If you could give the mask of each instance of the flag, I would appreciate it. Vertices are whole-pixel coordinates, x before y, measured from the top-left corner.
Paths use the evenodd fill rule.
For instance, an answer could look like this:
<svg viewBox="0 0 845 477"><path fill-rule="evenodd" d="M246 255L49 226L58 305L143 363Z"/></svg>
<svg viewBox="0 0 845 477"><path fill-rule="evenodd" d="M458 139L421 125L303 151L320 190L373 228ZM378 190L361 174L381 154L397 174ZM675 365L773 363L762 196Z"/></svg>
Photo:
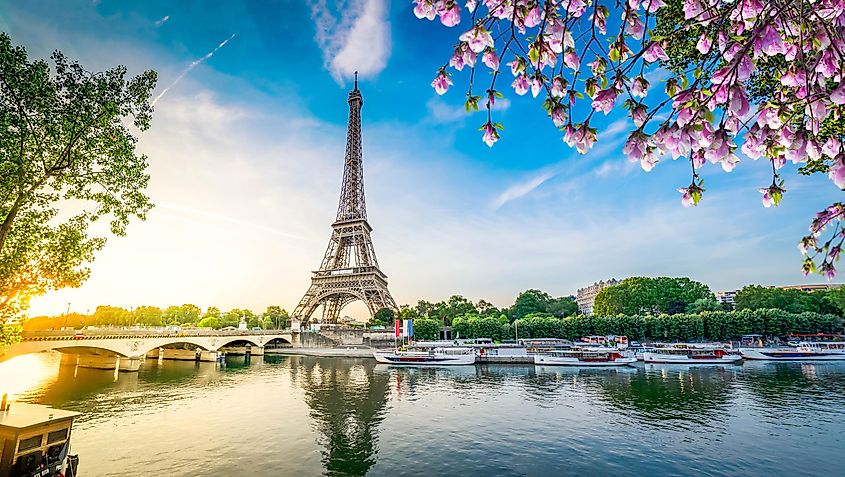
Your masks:
<svg viewBox="0 0 845 477"><path fill-rule="evenodd" d="M405 319L407 320L403 320L403 326L402 335L405 337L413 337L413 320L411 319Z"/></svg>
<svg viewBox="0 0 845 477"><path fill-rule="evenodd" d="M394 323L395 327L395 336L397 337L401 336L400 333L400 322L397 318Z"/></svg>

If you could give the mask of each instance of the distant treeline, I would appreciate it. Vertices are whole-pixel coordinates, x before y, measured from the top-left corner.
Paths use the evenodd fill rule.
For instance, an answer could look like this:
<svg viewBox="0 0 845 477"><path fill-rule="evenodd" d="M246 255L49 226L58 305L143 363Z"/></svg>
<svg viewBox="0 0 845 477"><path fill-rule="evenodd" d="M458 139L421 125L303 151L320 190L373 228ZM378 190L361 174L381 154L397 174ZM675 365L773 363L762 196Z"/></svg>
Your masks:
<svg viewBox="0 0 845 477"><path fill-rule="evenodd" d="M540 314L533 314L511 322L505 316L491 317L468 315L456 318L452 323L452 336L463 338L490 338L497 340L520 338L558 338L574 340L591 335L624 335L634 340L667 340L676 341L713 340L735 340L746 334L755 334L779 336L795 333L842 333L845 322L840 315L810 312L792 313L778 309L759 309L755 310L721 311L707 311L696 314L655 315L573 316L562 318ZM415 322L415 332L417 339L433 339L428 330L429 326L421 327L419 322ZM426 329L425 334L420 332L421 328Z"/></svg>
<svg viewBox="0 0 845 477"><path fill-rule="evenodd" d="M163 309L151 306L141 306L131 310L109 306L99 306L93 314L72 313L58 316L40 316L27 319L23 323L23 330L30 331L70 328L80 329L90 326L165 326L176 325L190 327L220 328L230 326L237 327L242 317L250 328L274 329L286 327L289 318L287 311L278 306L269 306L264 313L257 314L247 309L234 309L224 312L215 307L210 307L204 312L196 305L186 304L178 306L173 306Z"/></svg>

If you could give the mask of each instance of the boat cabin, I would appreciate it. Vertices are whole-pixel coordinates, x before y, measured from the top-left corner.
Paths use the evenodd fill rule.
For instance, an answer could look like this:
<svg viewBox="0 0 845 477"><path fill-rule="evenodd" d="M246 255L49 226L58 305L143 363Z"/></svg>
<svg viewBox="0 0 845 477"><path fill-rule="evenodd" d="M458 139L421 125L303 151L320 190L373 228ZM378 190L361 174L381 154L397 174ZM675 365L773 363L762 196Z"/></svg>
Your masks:
<svg viewBox="0 0 845 477"><path fill-rule="evenodd" d="M555 351L549 352L549 356L564 358L575 358L582 362L610 362L623 357L619 351L611 349L602 350L582 348L583 349L578 349Z"/></svg>
<svg viewBox="0 0 845 477"><path fill-rule="evenodd" d="M758 334L749 334L741 336L741 346L746 348L755 347L763 347L764 340L762 335Z"/></svg>
<svg viewBox="0 0 845 477"><path fill-rule="evenodd" d="M0 477L57 477L64 471L64 465L68 456L73 420L81 413L51 408L47 406L21 403L6 405L0 412ZM64 472L68 477L76 473Z"/></svg>

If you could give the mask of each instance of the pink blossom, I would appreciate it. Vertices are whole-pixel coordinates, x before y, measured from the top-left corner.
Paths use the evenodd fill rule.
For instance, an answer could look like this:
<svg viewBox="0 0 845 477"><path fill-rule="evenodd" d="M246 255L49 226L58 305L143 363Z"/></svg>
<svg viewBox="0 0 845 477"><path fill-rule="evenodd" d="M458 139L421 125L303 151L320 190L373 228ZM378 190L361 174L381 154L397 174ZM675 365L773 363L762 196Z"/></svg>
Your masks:
<svg viewBox="0 0 845 477"><path fill-rule="evenodd" d="M661 7L665 6L664 0L643 0L643 4L648 12L653 13L657 11Z"/></svg>
<svg viewBox="0 0 845 477"><path fill-rule="evenodd" d="M786 49L779 33L770 23L764 27L754 38L754 48L769 56L786 53Z"/></svg>
<svg viewBox="0 0 845 477"><path fill-rule="evenodd" d="M465 5L465 8L471 13L475 11L477 5L477 1L475 0L468 0Z"/></svg>
<svg viewBox="0 0 845 477"><path fill-rule="evenodd" d="M479 53L487 48L491 48L494 46L494 42L490 32L486 30L483 26L477 26L459 36L459 40L467 43L472 51L476 53Z"/></svg>
<svg viewBox="0 0 845 477"><path fill-rule="evenodd" d="M574 49L569 48L564 55L563 61L566 66L576 71L580 68L580 59L578 55Z"/></svg>
<svg viewBox="0 0 845 477"><path fill-rule="evenodd" d="M529 82L527 78L524 74L521 74L513 81L512 86L517 94L521 96L527 93L529 86Z"/></svg>
<svg viewBox="0 0 845 477"><path fill-rule="evenodd" d="M633 79L631 88L631 92L632 96L643 98L646 97L647 91L649 87L649 82L642 76L638 76Z"/></svg>
<svg viewBox="0 0 845 477"><path fill-rule="evenodd" d="M491 148L495 142L499 139L499 135L492 123L489 122L485 124L484 129L483 142L487 144Z"/></svg>
<svg viewBox="0 0 845 477"><path fill-rule="evenodd" d="M511 69L513 76L517 76L524 71L526 66L524 61L522 58L518 58L506 64L511 67Z"/></svg>
<svg viewBox="0 0 845 477"><path fill-rule="evenodd" d="M568 0L565 4L567 12L569 12L574 18L578 18L582 16L586 10L587 6L587 0Z"/></svg>
<svg viewBox="0 0 845 477"><path fill-rule="evenodd" d="M592 147L596 140L595 132L593 132L586 123L576 130L571 125L567 126L564 141L571 146L575 146L576 150L581 154L585 154Z"/></svg>
<svg viewBox="0 0 845 477"><path fill-rule="evenodd" d="M698 51L702 54L707 54L710 50L712 45L712 41L708 36L706 32L702 33L697 42L696 47Z"/></svg>
<svg viewBox="0 0 845 477"><path fill-rule="evenodd" d="M592 107L594 110L601 111L606 115L612 110L617 96L618 96L618 91L614 85L609 88L598 92L592 102Z"/></svg>
<svg viewBox="0 0 845 477"><path fill-rule="evenodd" d="M641 127L645 122L647 118L647 108L641 104L631 109L631 116L634 123L637 127Z"/></svg>
<svg viewBox="0 0 845 477"><path fill-rule="evenodd" d="M453 3L451 7L444 10L440 12L440 19L442 24L448 27L452 27L460 23L460 8L457 3Z"/></svg>
<svg viewBox="0 0 845 477"><path fill-rule="evenodd" d="M774 201L770 193L770 188L761 188L757 190L762 194L762 203L764 207L769 208L774 205Z"/></svg>
<svg viewBox="0 0 845 477"><path fill-rule="evenodd" d="M745 54L739 61L737 67L737 79L742 82L747 81L750 77L755 68L753 61Z"/></svg>
<svg viewBox="0 0 845 477"><path fill-rule="evenodd" d="M499 59L494 50L489 47L485 52L482 57L482 62L492 70L496 72L499 68Z"/></svg>
<svg viewBox="0 0 845 477"><path fill-rule="evenodd" d="M568 85L566 80L565 80L560 76L555 76L552 81L551 88L551 95L556 98L560 98L564 96L566 90Z"/></svg>
<svg viewBox="0 0 845 477"><path fill-rule="evenodd" d="M538 3L528 12L524 19L524 25L529 28L534 27L541 23L542 19L542 11Z"/></svg>
<svg viewBox="0 0 845 477"><path fill-rule="evenodd" d="M445 72L446 71L441 70L439 74L434 79L431 84L439 95L442 95L448 90L449 86L453 84Z"/></svg>
<svg viewBox="0 0 845 477"><path fill-rule="evenodd" d="M562 107L558 106L552 110L550 115L555 126L559 128L564 124L567 118L565 113Z"/></svg>
<svg viewBox="0 0 845 477"><path fill-rule="evenodd" d="M837 61L832 50L828 49L823 53L821 58L818 64L815 69L815 71L822 74L825 78L829 78L833 77L836 73L838 68Z"/></svg>
<svg viewBox="0 0 845 477"><path fill-rule="evenodd" d="M420 19L425 18L429 20L434 20L437 14L436 10L429 0L413 0L416 4L413 10L416 17Z"/></svg>
<svg viewBox="0 0 845 477"><path fill-rule="evenodd" d="M744 117L749 113L750 109L749 103L745 96L744 92L739 88L732 88L730 94L730 101L729 110L739 117Z"/></svg>
<svg viewBox="0 0 845 477"><path fill-rule="evenodd" d="M845 81L842 81L830 94L830 99L834 104L841 105L845 104Z"/></svg>
<svg viewBox="0 0 845 477"><path fill-rule="evenodd" d="M638 40L642 39L645 30L645 26L636 14L632 14L627 18L626 23L625 32L635 39Z"/></svg>
<svg viewBox="0 0 845 477"><path fill-rule="evenodd" d="M537 75L531 78L531 88L532 96L536 98L541 90L543 86L543 81L540 75Z"/></svg>
<svg viewBox="0 0 845 477"><path fill-rule="evenodd" d="M652 43L648 48L643 54L643 59L647 62L653 62L657 60L657 59L668 60L669 58L659 43Z"/></svg>
<svg viewBox="0 0 845 477"><path fill-rule="evenodd" d="M781 84L785 86L797 87L802 86L806 84L806 74L804 70L799 69L797 70L789 69L780 79Z"/></svg>
<svg viewBox="0 0 845 477"><path fill-rule="evenodd" d="M637 162L641 160L647 149L647 145L646 136L642 133L636 131L631 134L623 147L622 151L626 156L630 162Z"/></svg>
<svg viewBox="0 0 845 477"><path fill-rule="evenodd" d="M845 189L845 163L842 162L845 161L845 155L841 154L836 157L829 169L828 176L834 183L837 187L841 189Z"/></svg>
<svg viewBox="0 0 845 477"><path fill-rule="evenodd" d="M692 153L690 158L695 169L699 169L705 164L706 160L703 150L700 149Z"/></svg>
<svg viewBox="0 0 845 477"><path fill-rule="evenodd" d="M695 205L691 192L689 188L681 188L677 189L682 195L681 200L683 207L690 207Z"/></svg>
<svg viewBox="0 0 845 477"><path fill-rule="evenodd" d="M686 20L695 18L699 15L704 11L703 7L698 0L685 0L683 6L684 15Z"/></svg>

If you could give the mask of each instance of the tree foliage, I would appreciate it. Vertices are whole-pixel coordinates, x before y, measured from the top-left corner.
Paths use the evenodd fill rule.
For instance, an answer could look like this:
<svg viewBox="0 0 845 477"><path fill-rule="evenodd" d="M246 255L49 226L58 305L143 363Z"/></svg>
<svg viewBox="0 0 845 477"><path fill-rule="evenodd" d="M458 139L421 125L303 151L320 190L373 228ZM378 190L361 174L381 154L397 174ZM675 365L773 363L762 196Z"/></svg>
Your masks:
<svg viewBox="0 0 845 477"><path fill-rule="evenodd" d="M135 153L137 139L130 130L128 123L142 131L149 127L152 109L148 101L156 81L156 72L147 71L133 78L127 78L127 68L120 66L98 73L89 72L57 51L52 55L53 69L43 60L30 61L24 48L13 45L8 34L0 33L0 321L15 315L26 306L30 297L52 289L79 286L90 274L86 265L104 245L105 238L89 236L89 223L102 218L108 219L112 234L123 235L132 216L143 219L152 204L143 192L148 182L146 157ZM74 208L60 208L64 201L73 201Z"/></svg>
<svg viewBox="0 0 845 477"><path fill-rule="evenodd" d="M794 289L785 289L774 287L764 287L757 285L750 285L740 289L735 298L735 309L740 310L747 309L751 310L767 308L775 308L794 313L809 312L829 313L842 314L842 309L837 306L833 299L827 298L831 295L841 296L842 292L815 291L810 292Z"/></svg>
<svg viewBox="0 0 845 477"><path fill-rule="evenodd" d="M715 299L707 286L698 282L685 277L678 278L666 277L632 277L624 280L617 285L607 287L599 291L595 300L594 313L603 316L622 314L632 315L645 313L660 314L664 313L669 314L683 313L689 305L700 299Z"/></svg>
<svg viewBox="0 0 845 477"><path fill-rule="evenodd" d="M413 322L414 340L435 340L439 338L439 332L441 325L439 321L437 320L426 318L416 318Z"/></svg>

